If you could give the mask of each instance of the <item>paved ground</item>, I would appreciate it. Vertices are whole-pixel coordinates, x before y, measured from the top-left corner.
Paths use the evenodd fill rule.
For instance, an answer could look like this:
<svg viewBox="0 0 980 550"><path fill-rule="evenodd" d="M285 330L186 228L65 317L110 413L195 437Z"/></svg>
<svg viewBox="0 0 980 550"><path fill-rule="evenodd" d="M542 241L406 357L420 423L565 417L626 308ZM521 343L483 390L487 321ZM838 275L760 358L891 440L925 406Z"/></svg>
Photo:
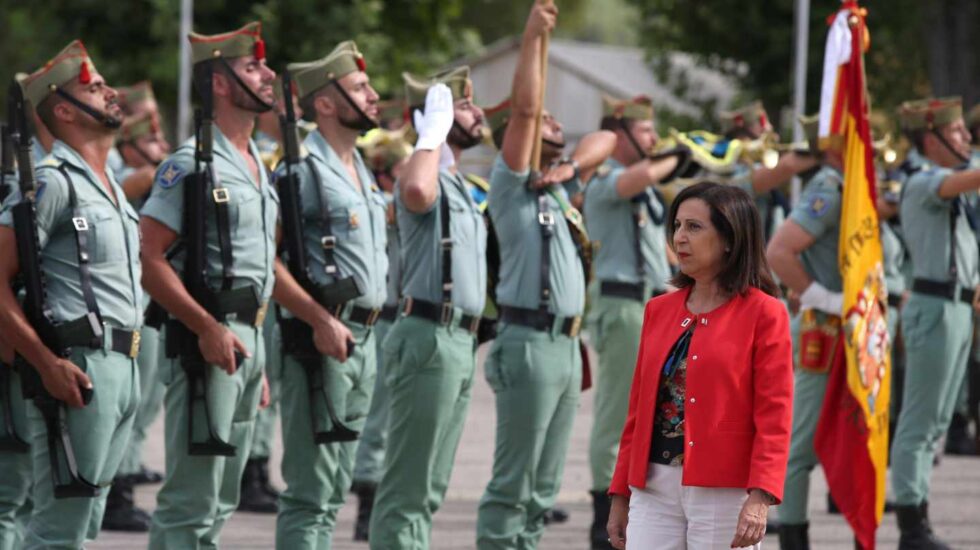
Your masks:
<svg viewBox="0 0 980 550"><path fill-rule="evenodd" d="M434 521L433 550L472 549L477 503L490 475L493 451L495 413L492 393L480 374L477 383L446 504ZM930 511L936 528L957 550L980 549L980 458L958 458L947 457L935 472ZM590 479L587 457L588 435L591 424L592 392L585 392L577 417L559 503L571 511L571 520L565 525L550 527L541 542L540 549L572 550L588 548L586 534L592 518L588 492ZM822 474L815 471L810 497L811 533L814 550L851 550L853 546L851 534L844 519L826 514L826 487ZM236 513L224 530L221 547L231 549L267 549L273 546L274 516ZM368 545L352 542L354 497L340 513L340 523L334 543L336 550L366 550ZM145 548L146 536L103 533L91 549L127 549ZM161 418L153 428L146 461L152 467L163 470L162 423ZM879 548L892 549L897 547L898 534L894 516L887 515L878 533ZM157 485L139 488L137 497L139 504L148 509L154 508ZM280 485L278 455L274 457L274 482ZM764 546L770 548L779 547L775 537L769 535Z"/></svg>

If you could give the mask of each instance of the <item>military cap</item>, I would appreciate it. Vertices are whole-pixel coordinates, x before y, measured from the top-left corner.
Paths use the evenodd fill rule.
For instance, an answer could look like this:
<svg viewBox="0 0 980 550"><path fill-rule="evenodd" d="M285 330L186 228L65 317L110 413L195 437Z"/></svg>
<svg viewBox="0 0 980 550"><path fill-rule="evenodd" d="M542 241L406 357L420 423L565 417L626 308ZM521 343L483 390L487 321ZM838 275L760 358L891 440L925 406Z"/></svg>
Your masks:
<svg viewBox="0 0 980 550"><path fill-rule="evenodd" d="M606 95L602 95L603 111L603 118L610 117L618 119L643 120L652 120L654 116L654 110L651 98L644 95L640 95L633 98L620 100Z"/></svg>
<svg viewBox="0 0 980 550"><path fill-rule="evenodd" d="M256 21L248 24L237 30L215 35L204 35L192 32L189 34L192 56L192 60L194 64L219 57L230 58L242 57L251 55L260 60L265 58L265 43L261 36L261 23Z"/></svg>
<svg viewBox="0 0 980 550"><path fill-rule="evenodd" d="M154 113L146 113L136 117L130 117L125 120L117 137L117 142L125 142L134 141L146 135L153 134L160 131L158 116Z"/></svg>
<svg viewBox="0 0 980 550"><path fill-rule="evenodd" d="M146 100L154 100L155 98L151 83L145 80L132 85L116 88L121 102L129 105Z"/></svg>
<svg viewBox="0 0 980 550"><path fill-rule="evenodd" d="M737 128L750 126L752 123L757 122L764 127L768 125L768 118L764 107L761 101L755 101L747 105L736 110L732 111L721 112L719 116L723 132L728 132Z"/></svg>
<svg viewBox="0 0 980 550"><path fill-rule="evenodd" d="M901 105L899 112L902 129L906 131L928 130L952 124L963 117L962 102L961 97L949 97L945 98L933 98L906 102Z"/></svg>
<svg viewBox="0 0 980 550"><path fill-rule="evenodd" d="M24 92L26 98L36 107L58 88L77 78L80 84L88 84L91 80L95 67L84 46L80 40L74 40L57 55L46 63L38 70L18 80Z"/></svg>
<svg viewBox="0 0 980 550"><path fill-rule="evenodd" d="M298 97L303 98L327 85L333 81L354 72L366 70L366 62L353 41L344 41L339 44L325 57L315 61L291 63L287 65L287 69L292 75L297 88Z"/></svg>
<svg viewBox="0 0 980 550"><path fill-rule="evenodd" d="M972 129L980 126L980 104L976 104L970 111L967 118L967 126Z"/></svg>
<svg viewBox="0 0 980 550"><path fill-rule="evenodd" d="M441 72L428 77L422 77L405 72L401 74L405 83L406 97L409 106L412 107L424 105L427 92L431 86L441 83L447 85L451 90L454 101L461 99L472 99L473 95L469 66L461 66L456 68Z"/></svg>
<svg viewBox="0 0 980 550"><path fill-rule="evenodd" d="M409 127L405 126L397 130L387 130L379 128L372 129L363 136L357 139L357 146L361 151L369 167L375 171L389 170L400 161L410 156L413 152L413 148L407 137Z"/></svg>

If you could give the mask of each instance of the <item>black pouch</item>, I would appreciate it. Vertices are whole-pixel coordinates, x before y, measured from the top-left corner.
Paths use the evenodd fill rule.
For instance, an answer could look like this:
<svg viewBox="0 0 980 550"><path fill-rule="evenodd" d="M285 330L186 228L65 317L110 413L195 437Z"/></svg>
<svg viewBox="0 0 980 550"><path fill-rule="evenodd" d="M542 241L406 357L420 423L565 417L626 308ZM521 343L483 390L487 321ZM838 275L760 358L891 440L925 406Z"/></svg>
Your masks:
<svg viewBox="0 0 980 550"><path fill-rule="evenodd" d="M354 277L347 277L336 281L330 284L318 286L316 292L316 298L319 303L325 307L333 307L340 306L363 295L363 291Z"/></svg>

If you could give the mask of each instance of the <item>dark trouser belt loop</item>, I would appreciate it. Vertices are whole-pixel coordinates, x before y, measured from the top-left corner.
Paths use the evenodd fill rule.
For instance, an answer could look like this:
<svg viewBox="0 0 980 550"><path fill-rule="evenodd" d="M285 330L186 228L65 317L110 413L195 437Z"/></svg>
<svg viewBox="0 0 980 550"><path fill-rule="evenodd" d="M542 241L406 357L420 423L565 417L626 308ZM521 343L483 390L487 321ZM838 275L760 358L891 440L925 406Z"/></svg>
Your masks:
<svg viewBox="0 0 980 550"><path fill-rule="evenodd" d="M897 308L901 306L902 300L902 296L899 294L895 294L889 293L887 299L887 304L889 308Z"/></svg>
<svg viewBox="0 0 980 550"><path fill-rule="evenodd" d="M953 301L960 301L968 303L972 303L974 296L974 289L960 288L956 285L951 283L935 281L917 278L913 280L912 291L918 293L941 298Z"/></svg>
<svg viewBox="0 0 980 550"><path fill-rule="evenodd" d="M561 317L551 313L543 312L539 310L508 306L500 306L500 322L525 326L539 331L550 332L555 329L562 334L573 338L578 336L581 329L582 321L582 316Z"/></svg>
<svg viewBox="0 0 980 550"><path fill-rule="evenodd" d="M606 297L612 297L628 299L640 302L644 302L646 298L644 291L644 283L632 283L616 281L600 281L600 295Z"/></svg>
<svg viewBox="0 0 980 550"><path fill-rule="evenodd" d="M481 316L460 313L450 304L438 303L421 300L406 296L403 301L402 316L409 317L416 317L428 320L440 326L456 326L473 334L478 332L481 320Z"/></svg>

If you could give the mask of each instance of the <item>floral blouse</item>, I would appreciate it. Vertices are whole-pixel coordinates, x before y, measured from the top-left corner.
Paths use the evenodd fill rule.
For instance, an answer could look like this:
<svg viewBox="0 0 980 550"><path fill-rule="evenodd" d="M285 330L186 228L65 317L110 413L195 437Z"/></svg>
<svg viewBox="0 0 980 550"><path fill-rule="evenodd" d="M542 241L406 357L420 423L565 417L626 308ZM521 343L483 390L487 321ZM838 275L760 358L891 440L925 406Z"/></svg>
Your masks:
<svg viewBox="0 0 980 550"><path fill-rule="evenodd" d="M659 383L654 420L654 429L651 445L650 461L654 463L677 466L683 464L684 450L684 410L686 383L686 370L688 358L688 350L693 328L684 332L673 346L664 364Z"/></svg>

